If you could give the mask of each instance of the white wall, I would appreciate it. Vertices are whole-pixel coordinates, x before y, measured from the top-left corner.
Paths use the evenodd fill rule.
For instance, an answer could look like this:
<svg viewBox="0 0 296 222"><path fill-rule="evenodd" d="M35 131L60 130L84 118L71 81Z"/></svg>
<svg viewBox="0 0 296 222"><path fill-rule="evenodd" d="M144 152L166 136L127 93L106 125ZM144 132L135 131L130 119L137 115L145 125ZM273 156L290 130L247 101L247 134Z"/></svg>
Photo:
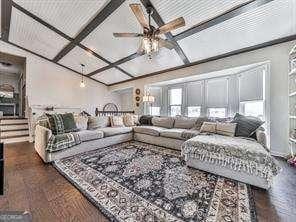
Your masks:
<svg viewBox="0 0 296 222"><path fill-rule="evenodd" d="M188 76L197 75L234 67L242 66L256 63L269 61L270 63L270 120L270 137L271 149L274 154L284 155L289 153L288 138L288 66L289 52L296 43L296 41L293 41L284 43L248 52L213 61L186 68L181 69L137 80L115 85L110 87L110 90L118 90L122 88L135 87L140 88L143 92L145 85ZM141 106L138 110L134 105L134 110L140 112L141 110Z"/></svg>
<svg viewBox="0 0 296 222"><path fill-rule="evenodd" d="M133 93L132 88L131 90L120 92L119 91L120 98L121 110L126 111L132 111L133 109Z"/></svg>
<svg viewBox="0 0 296 222"><path fill-rule="evenodd" d="M4 73L0 72L0 85L4 84L8 84L14 87L14 91L15 93L19 93L18 80L19 82L19 75L17 74Z"/></svg>
<svg viewBox="0 0 296 222"><path fill-rule="evenodd" d="M120 98L118 94L113 92L109 92L107 86L104 85L89 79L86 79L86 88L79 88L80 79L81 77L73 72L66 69L32 54L24 51L2 41L0 41L0 51L6 53L24 57L26 57L26 90L30 106L39 105L50 105L80 108L90 113L94 113L95 107L102 108L107 102L114 102L120 106Z"/></svg>

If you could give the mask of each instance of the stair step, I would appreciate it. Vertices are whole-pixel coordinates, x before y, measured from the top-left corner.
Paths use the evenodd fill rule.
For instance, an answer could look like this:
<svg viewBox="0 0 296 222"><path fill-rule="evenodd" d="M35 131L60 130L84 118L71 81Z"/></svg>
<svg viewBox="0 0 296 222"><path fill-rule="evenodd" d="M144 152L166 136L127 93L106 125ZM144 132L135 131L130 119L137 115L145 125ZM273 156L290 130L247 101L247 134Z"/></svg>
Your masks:
<svg viewBox="0 0 296 222"><path fill-rule="evenodd" d="M1 132L0 134L0 138L14 137L26 135L29 135L29 130L27 129L24 130L10 131Z"/></svg>
<svg viewBox="0 0 296 222"><path fill-rule="evenodd" d="M8 138L4 139L0 139L0 143L1 142L5 144L12 143L25 142L30 140L30 137L28 136L20 136L22 137Z"/></svg>
<svg viewBox="0 0 296 222"><path fill-rule="evenodd" d="M22 134L24 135L19 135L5 136L1 136L0 138L1 140L6 139L16 138L23 137L29 137L29 134Z"/></svg>
<svg viewBox="0 0 296 222"><path fill-rule="evenodd" d="M28 129L28 127L29 129L28 124L16 124L18 125L13 124L11 125L0 125L0 132L10 131L19 130Z"/></svg>
<svg viewBox="0 0 296 222"><path fill-rule="evenodd" d="M0 125L4 125L19 124L24 124L28 123L28 120L26 119L1 119L0 121Z"/></svg>

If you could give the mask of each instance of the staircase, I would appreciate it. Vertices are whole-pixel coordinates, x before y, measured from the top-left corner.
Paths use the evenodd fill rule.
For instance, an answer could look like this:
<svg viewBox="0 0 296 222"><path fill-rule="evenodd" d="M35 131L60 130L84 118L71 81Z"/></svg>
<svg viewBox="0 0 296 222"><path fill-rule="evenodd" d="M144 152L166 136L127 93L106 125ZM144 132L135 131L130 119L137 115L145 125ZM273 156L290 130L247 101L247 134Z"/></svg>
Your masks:
<svg viewBox="0 0 296 222"><path fill-rule="evenodd" d="M0 142L7 143L13 143L20 142L29 141L29 133L28 120L25 118L4 118L0 119Z"/></svg>

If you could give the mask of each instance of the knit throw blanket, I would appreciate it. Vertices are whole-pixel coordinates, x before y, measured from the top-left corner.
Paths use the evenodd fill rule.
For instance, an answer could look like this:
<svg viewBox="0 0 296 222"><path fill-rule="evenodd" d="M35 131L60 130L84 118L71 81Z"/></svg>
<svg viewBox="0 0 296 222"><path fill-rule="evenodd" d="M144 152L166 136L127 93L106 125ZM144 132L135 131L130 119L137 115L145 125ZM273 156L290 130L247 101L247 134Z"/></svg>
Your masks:
<svg viewBox="0 0 296 222"><path fill-rule="evenodd" d="M212 135L212 133L200 133L200 131L198 130L192 129L188 129L190 130L184 130L181 135L181 137L185 139L186 140L190 139L198 135Z"/></svg>
<svg viewBox="0 0 296 222"><path fill-rule="evenodd" d="M53 152L72 147L81 143L81 142L80 138L78 134L74 132L70 132L72 133L67 133L55 135L52 135L49 139L46 150L49 152Z"/></svg>
<svg viewBox="0 0 296 222"><path fill-rule="evenodd" d="M254 140L253 139L249 139L237 137L231 137L213 134L211 135L200 135L196 137L192 138L185 142L182 146L182 155L184 155L186 160L189 158L194 158L200 161L207 162L215 165L219 165L223 167L229 168L236 171L243 171L250 174L259 176L267 180L268 183L270 183L273 177L279 173L280 168L277 164L274 158L265 150L263 146Z"/></svg>

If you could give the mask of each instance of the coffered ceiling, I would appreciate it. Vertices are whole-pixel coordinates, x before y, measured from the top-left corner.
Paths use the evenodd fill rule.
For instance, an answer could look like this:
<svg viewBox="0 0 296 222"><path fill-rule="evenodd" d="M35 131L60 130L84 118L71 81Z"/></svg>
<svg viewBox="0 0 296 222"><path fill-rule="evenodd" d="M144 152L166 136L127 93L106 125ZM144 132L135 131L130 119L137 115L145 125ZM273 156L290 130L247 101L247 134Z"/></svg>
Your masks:
<svg viewBox="0 0 296 222"><path fill-rule="evenodd" d="M98 0L94 1L74 0L53 1L49 0L2 0L0 17L1 29L1 40L33 53L64 67L76 73L81 73L80 63L86 64L84 72L85 76L106 85L114 84L164 72L179 67L184 67L222 55L236 53L249 48L254 48L296 39L296 0L237 0L233 1L217 0L177 0L173 1L167 0ZM153 6L152 23L156 28L178 17L184 16L186 26L167 34L163 37L175 42L176 46L171 50L161 48L159 54L149 60L146 55L136 54L139 44L139 39L127 38L113 38L113 32L143 32L129 6L132 2L141 4L143 9L149 5Z"/></svg>

